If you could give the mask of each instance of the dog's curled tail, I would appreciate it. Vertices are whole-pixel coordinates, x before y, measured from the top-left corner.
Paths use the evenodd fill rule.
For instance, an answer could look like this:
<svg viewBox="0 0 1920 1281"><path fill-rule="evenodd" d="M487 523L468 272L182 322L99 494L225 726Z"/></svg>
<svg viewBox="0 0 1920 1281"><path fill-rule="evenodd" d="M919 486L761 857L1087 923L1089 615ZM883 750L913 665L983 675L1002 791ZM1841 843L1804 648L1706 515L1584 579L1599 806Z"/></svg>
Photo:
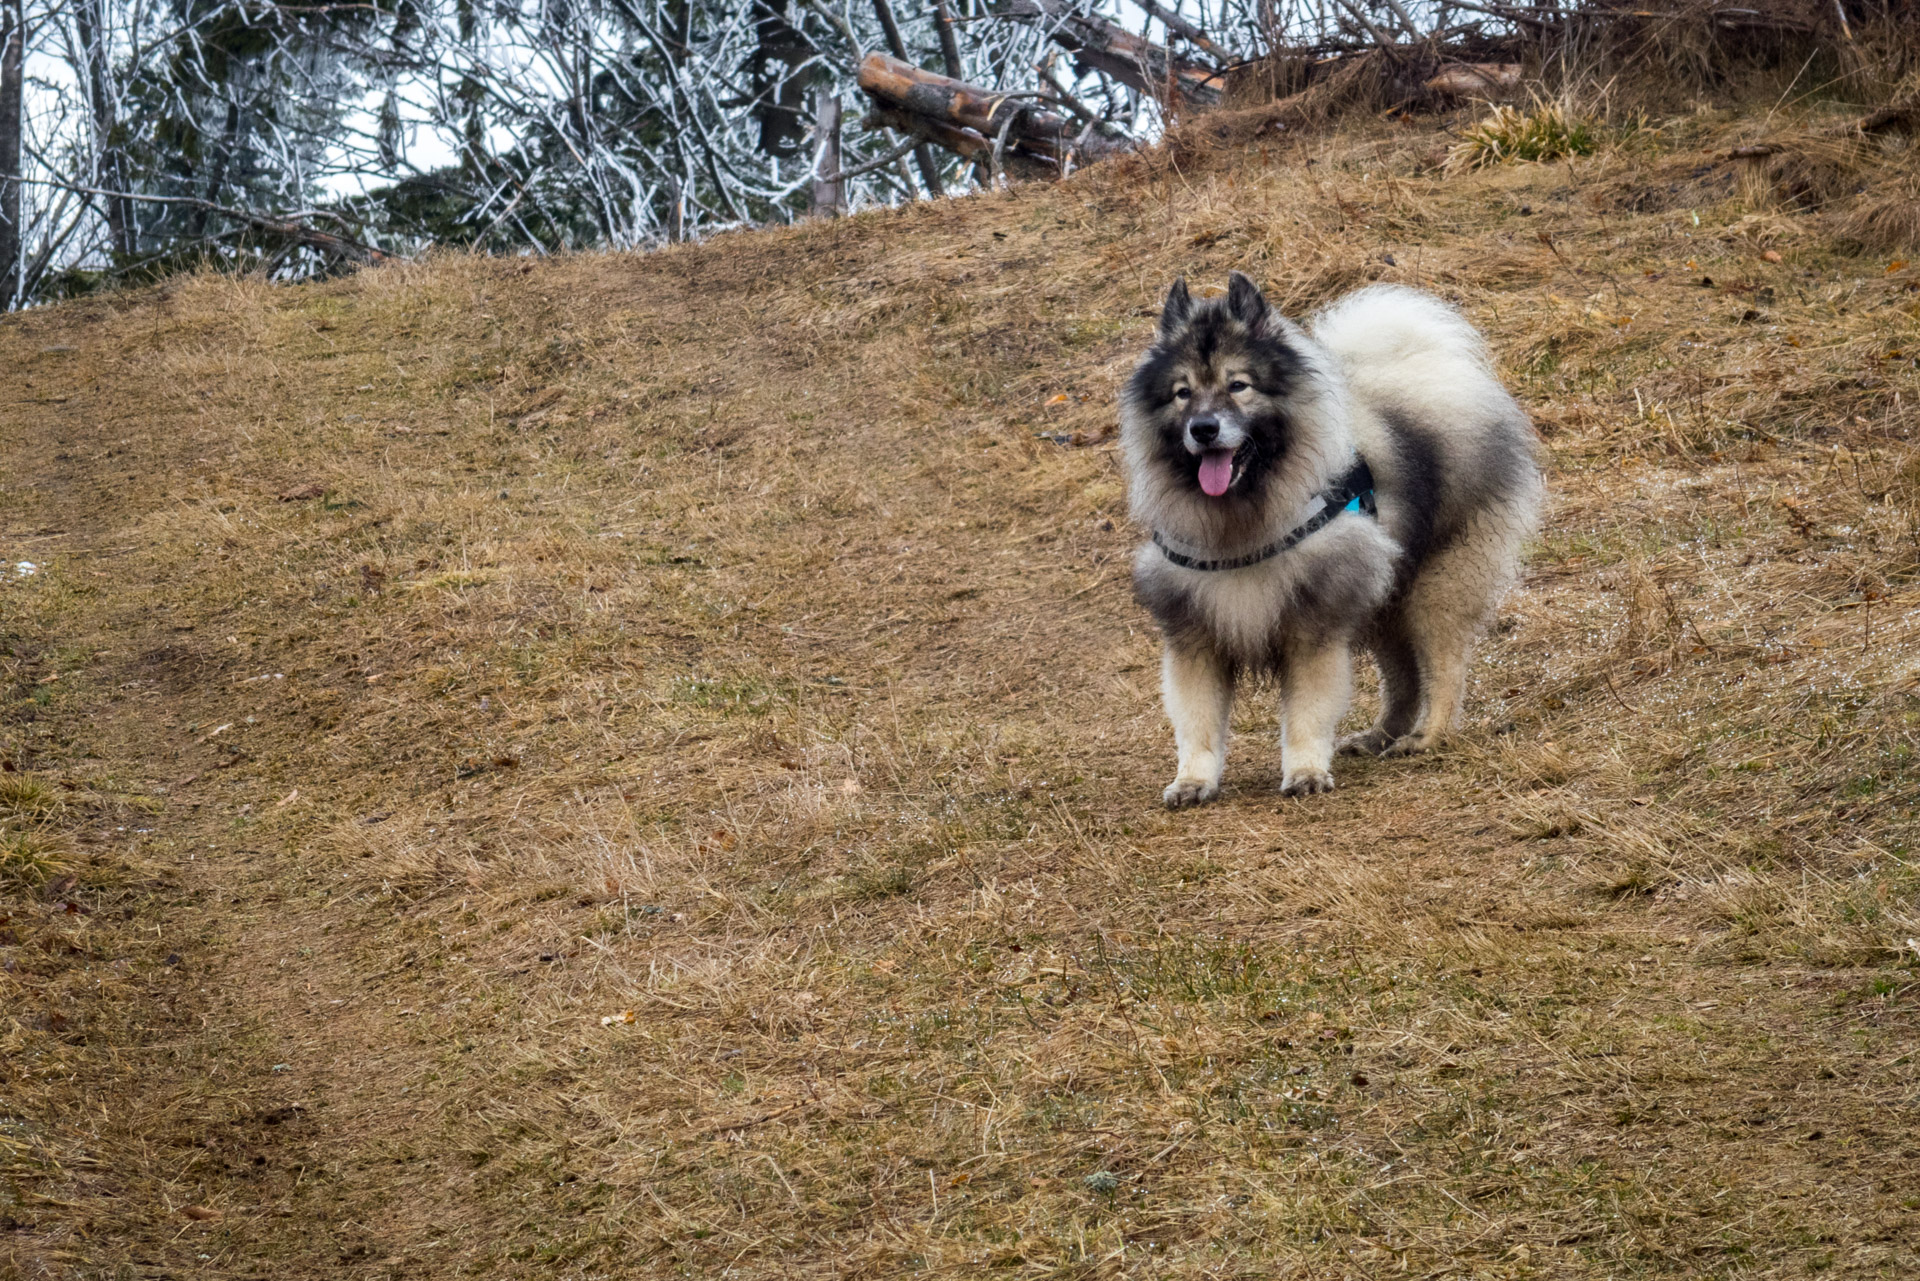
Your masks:
<svg viewBox="0 0 1920 1281"><path fill-rule="evenodd" d="M1477 330L1453 308L1432 295L1401 285L1378 284L1350 293L1316 314L1308 324L1311 334L1351 370L1387 368L1438 361L1475 367L1478 371L1491 372L1485 344Z"/></svg>

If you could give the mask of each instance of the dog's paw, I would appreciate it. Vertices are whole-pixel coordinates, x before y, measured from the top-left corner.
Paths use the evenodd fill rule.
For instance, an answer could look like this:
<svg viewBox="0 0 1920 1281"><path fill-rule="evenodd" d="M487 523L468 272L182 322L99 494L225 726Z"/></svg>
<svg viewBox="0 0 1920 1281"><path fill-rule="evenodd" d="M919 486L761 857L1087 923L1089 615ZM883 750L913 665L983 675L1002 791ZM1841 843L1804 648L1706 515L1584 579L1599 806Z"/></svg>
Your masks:
<svg viewBox="0 0 1920 1281"><path fill-rule="evenodd" d="M1182 809L1207 803L1217 798L1219 791L1219 782L1200 779L1176 779L1163 791L1163 801L1168 809Z"/></svg>
<svg viewBox="0 0 1920 1281"><path fill-rule="evenodd" d="M1393 758L1413 756L1425 753L1435 745L1435 736L1421 732L1415 732L1403 736L1395 740L1382 751L1383 756Z"/></svg>
<svg viewBox="0 0 1920 1281"><path fill-rule="evenodd" d="M1325 769L1307 768L1287 773L1283 779L1281 791L1284 796L1305 796L1334 791L1335 784L1331 773Z"/></svg>
<svg viewBox="0 0 1920 1281"><path fill-rule="evenodd" d="M1381 729L1375 728L1363 732L1349 735L1339 740L1336 747L1337 753L1343 755L1363 755L1378 756L1384 753L1394 741L1391 736Z"/></svg>

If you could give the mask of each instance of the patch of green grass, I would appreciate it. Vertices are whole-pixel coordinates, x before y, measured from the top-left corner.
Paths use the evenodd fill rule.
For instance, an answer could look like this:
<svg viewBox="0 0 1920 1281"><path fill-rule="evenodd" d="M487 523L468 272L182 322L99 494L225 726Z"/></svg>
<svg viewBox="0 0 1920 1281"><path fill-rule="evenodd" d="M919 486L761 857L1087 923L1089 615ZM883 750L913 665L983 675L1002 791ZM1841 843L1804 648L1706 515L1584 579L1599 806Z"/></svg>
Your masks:
<svg viewBox="0 0 1920 1281"><path fill-rule="evenodd" d="M1595 152L1600 138L1594 125L1575 114L1565 104L1537 103L1533 111L1524 112L1510 105L1497 105L1486 118L1469 127L1447 155L1446 168L1450 171L1467 171L1515 161L1548 161Z"/></svg>
<svg viewBox="0 0 1920 1281"><path fill-rule="evenodd" d="M1245 1005L1249 1012L1273 1013L1284 1007L1302 1011L1312 1008L1322 977L1315 974L1308 960L1296 954L1275 954L1227 941L1192 939L1170 941L1155 947L1112 952L1103 947L1086 960L1090 972L1104 975L1114 988L1145 1002L1168 1001L1196 1006L1229 1002Z"/></svg>
<svg viewBox="0 0 1920 1281"><path fill-rule="evenodd" d="M777 698L777 692L764 682L749 677L704 679L688 676L675 677L671 686L671 694L675 701L706 709L732 713L763 714L771 709Z"/></svg>
<svg viewBox="0 0 1920 1281"><path fill-rule="evenodd" d="M1117 318L1076 318L1065 326L1060 335L1063 345L1070 349L1082 349L1097 346L1125 332L1127 326L1124 320Z"/></svg>
<svg viewBox="0 0 1920 1281"><path fill-rule="evenodd" d="M905 865L896 864L864 870L848 879L846 890L848 896L857 901L874 901L906 895L912 892L916 882L915 870Z"/></svg>

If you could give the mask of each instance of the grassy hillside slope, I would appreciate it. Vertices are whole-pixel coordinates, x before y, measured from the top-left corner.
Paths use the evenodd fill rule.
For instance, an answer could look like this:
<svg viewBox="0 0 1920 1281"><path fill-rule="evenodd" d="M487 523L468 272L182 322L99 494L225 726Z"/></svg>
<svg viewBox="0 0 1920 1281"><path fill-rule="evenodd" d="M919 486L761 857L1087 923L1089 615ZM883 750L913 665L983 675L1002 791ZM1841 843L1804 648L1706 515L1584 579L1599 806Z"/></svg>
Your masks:
<svg viewBox="0 0 1920 1281"><path fill-rule="evenodd" d="M1753 123L1701 114L1618 136L1595 158L1441 177L1427 126L1369 125L1328 138L1088 171L1063 184L635 255L524 262L450 257L295 290L209 277L0 320L0 1259L19 1277L1911 1276L1920 1265L1920 877L1915 866L1920 270L1835 242L1821 221L1750 204L1717 156ZM1553 497L1546 527L1482 654L1459 740L1429 759L1344 763L1331 797L1281 801L1272 691L1245 701L1223 802L1175 815L1156 806L1173 754L1157 703L1157 646L1125 583L1133 531L1108 430L1116 391L1175 272L1212 285L1248 269L1296 314L1369 278L1434 287L1480 322L1543 432Z"/></svg>

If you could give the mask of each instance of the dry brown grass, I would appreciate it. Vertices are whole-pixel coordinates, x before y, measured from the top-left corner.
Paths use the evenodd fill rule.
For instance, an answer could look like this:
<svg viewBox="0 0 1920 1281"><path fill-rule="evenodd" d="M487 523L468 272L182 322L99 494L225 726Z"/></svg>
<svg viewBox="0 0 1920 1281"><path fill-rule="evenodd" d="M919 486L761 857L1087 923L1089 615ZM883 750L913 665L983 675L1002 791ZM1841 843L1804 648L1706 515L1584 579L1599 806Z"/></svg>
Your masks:
<svg viewBox="0 0 1920 1281"><path fill-rule="evenodd" d="M1707 112L1657 123L1589 159L1438 177L1431 129L1373 123L1327 139L1087 172L1063 185L629 256L522 263L449 257L293 291L207 277L0 324L0 553L46 569L0 588L0 767L59 791L58 809L3 821L68 843L75 881L0 901L0 1219L19 1276L1370 1276L1909 1275L1920 1262L1920 1159L1912 1140L1920 881L1913 860L1920 587L1914 443L1920 272L1840 252L1819 215L1746 205L1721 155L1752 126ZM1131 532L1110 440L1111 402L1171 274L1216 281L1240 266L1299 311L1373 277L1438 288L1484 325L1554 457L1550 520L1484 654L1458 743L1428 760L1349 764L1330 798L1280 802L1271 698L1247 703L1228 796L1195 814L1155 808L1172 755L1154 693L1155 644L1124 585Z"/></svg>

